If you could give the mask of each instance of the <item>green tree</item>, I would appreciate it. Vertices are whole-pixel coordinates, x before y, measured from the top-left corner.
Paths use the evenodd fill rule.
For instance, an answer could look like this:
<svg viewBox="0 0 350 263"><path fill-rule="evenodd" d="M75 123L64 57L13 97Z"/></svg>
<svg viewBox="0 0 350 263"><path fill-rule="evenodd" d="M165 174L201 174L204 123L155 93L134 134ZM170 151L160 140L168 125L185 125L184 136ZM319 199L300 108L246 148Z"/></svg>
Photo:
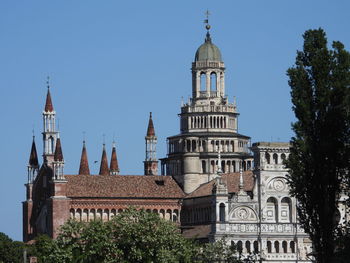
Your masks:
<svg viewBox="0 0 350 263"><path fill-rule="evenodd" d="M326 35L322 29L306 31L303 36L304 40L303 51L298 51L294 67L288 69L289 82L294 112L297 120L293 125L295 135L291 141L291 152L287 165L290 170L289 182L291 189L291 194L298 199L297 209L300 222L305 231L310 235L313 245L317 262L335 262L334 257L338 223L335 219L338 212L337 208L341 193L348 193L349 186L346 182L349 176L350 146L350 133L349 129L350 113L350 55L344 48L343 44L339 42L333 42L332 49L328 49Z"/></svg>
<svg viewBox="0 0 350 263"><path fill-rule="evenodd" d="M1 232L0 233L0 263L18 263L23 261L23 251L25 247L24 242L14 241L5 234Z"/></svg>
<svg viewBox="0 0 350 263"><path fill-rule="evenodd" d="M76 263L111 263L115 262L128 263L135 263L142 262L151 263L196 262L200 263L213 262L239 263L244 261L238 261L235 250L228 246L225 241L220 241L212 244L200 245L192 240L185 239L181 234L177 225L172 222L161 219L157 214L131 208L114 217L110 222L103 222L99 220L88 222L79 222L71 220L66 223L61 227L57 240L52 240L46 236L39 236L36 240L32 254L37 256L40 263L65 263L69 262ZM213 259L220 261L211 261Z"/></svg>

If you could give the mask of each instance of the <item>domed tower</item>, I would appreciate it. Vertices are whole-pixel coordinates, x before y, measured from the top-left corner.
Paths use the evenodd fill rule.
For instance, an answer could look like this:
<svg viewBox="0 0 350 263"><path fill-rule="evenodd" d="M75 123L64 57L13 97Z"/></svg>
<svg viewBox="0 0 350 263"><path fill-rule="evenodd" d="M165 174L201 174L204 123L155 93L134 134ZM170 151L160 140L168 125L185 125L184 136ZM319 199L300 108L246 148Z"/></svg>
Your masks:
<svg viewBox="0 0 350 263"><path fill-rule="evenodd" d="M249 151L250 137L242 135L238 133L238 113L235 101L230 103L225 92L225 67L220 50L213 42L209 31L211 26L207 23L206 26L207 31L204 43L197 49L192 67L192 97L189 102L181 106L180 121L180 134L172 137L168 137L168 151L167 158L161 159L162 165L162 174L171 175L183 188L186 193L190 193L200 185L209 181L216 177L219 164L218 152L221 151L221 168L224 173L238 172L242 166L243 171L251 168L253 158Z"/></svg>

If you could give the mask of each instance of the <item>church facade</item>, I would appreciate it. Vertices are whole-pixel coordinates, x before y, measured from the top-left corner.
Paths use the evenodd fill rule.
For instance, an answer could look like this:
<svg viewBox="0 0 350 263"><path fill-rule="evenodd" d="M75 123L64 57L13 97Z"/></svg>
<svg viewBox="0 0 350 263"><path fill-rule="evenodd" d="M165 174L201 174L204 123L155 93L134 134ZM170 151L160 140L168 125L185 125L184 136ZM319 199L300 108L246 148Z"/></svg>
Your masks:
<svg viewBox="0 0 350 263"><path fill-rule="evenodd" d="M44 233L55 238L61 225L70 218L81 221L100 220L107 221L131 205L159 214L162 218L176 222L179 226L184 236L197 239L203 242L213 242L224 237L229 244L235 244L242 255L257 252L266 262L311 262L306 255L312 251L310 240L298 223L296 211L296 199L290 196L286 176L288 172L282 162L289 157L289 144L278 142L258 142L251 144L251 137L238 133L238 111L235 101L230 102L225 92L225 67L219 48L213 44L207 23L207 32L204 43L197 50L192 67L192 98L181 106L180 119L180 134L168 137L167 157L160 159L161 167L159 172L156 154L157 139L151 113L145 138L146 144L146 152L143 176L131 175L120 175L115 143L113 144L110 163L108 163L105 146L103 144L99 175L91 175L89 167L87 149L84 141L78 174L64 174L63 146L55 122L56 115L49 88L43 113L43 160L40 166L34 138L28 165L28 179L26 185L26 199L23 203L23 240L27 242Z"/></svg>

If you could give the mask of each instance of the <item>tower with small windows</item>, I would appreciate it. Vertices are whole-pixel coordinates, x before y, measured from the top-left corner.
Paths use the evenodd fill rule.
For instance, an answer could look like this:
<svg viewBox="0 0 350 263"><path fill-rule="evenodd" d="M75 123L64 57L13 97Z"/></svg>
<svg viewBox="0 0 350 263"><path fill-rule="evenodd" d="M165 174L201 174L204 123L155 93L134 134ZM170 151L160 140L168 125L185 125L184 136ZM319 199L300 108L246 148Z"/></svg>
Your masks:
<svg viewBox="0 0 350 263"><path fill-rule="evenodd" d="M43 156L45 163L46 161L49 166L51 166L53 161L54 161L54 153L56 146L57 135L56 126L56 113L54 109L50 92L50 89L49 82L47 82L47 89L48 87L45 106L43 113L43 133L42 131L43 139Z"/></svg>
<svg viewBox="0 0 350 263"><path fill-rule="evenodd" d="M172 137L168 137L168 153L166 158L161 159L162 165L162 174L168 175L172 175L182 187L186 193L190 193L200 185L211 180L216 176L217 167L219 166L218 151L222 152L220 164L223 173L239 172L241 162L244 170L249 170L252 166L252 156L249 151L250 141L250 137L238 133L238 112L235 100L231 104L225 90L225 68L220 49L213 43L210 31L210 25L207 23L204 43L197 49L192 67L192 96L188 103L182 105L180 115L180 134Z"/></svg>

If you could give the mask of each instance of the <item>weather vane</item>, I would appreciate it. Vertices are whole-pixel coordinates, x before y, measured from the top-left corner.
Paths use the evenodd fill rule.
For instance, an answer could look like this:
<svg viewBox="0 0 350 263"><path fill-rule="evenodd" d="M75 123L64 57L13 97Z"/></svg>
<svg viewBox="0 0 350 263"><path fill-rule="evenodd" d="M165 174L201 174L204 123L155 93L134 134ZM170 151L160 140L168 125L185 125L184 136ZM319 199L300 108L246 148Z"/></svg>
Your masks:
<svg viewBox="0 0 350 263"><path fill-rule="evenodd" d="M50 86L50 78L51 77L47 76L47 80L46 82L48 89Z"/></svg>

